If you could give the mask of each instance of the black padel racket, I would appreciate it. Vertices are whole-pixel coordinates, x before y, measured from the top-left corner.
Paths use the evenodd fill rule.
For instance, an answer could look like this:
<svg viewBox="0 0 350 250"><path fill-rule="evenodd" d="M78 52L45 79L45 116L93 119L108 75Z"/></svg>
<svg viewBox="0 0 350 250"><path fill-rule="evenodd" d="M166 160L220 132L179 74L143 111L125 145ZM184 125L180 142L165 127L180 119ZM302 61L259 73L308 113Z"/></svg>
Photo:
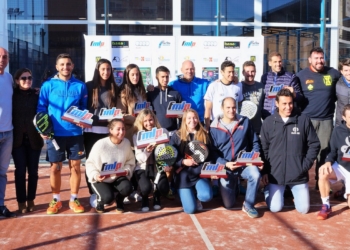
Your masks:
<svg viewBox="0 0 350 250"><path fill-rule="evenodd" d="M207 146L206 147L205 143L198 141L192 141L188 143L185 148L185 158L188 159L193 159L197 164L205 162L209 154L209 152ZM178 173L182 170L182 166L181 168L178 168L176 172Z"/></svg>
<svg viewBox="0 0 350 250"><path fill-rule="evenodd" d="M52 122L50 117L47 113L41 112L40 112L36 114L33 120L34 125L39 133L45 136L49 137L49 139L51 139L54 146L56 150L59 150L60 147L59 146L53 137L54 135Z"/></svg>
<svg viewBox="0 0 350 250"><path fill-rule="evenodd" d="M161 145L157 145L154 151L155 160L156 162L157 172L158 172L154 182L157 185L160 175L163 171L165 166L173 166L173 165L176 161L178 154L178 152L175 147L172 146L168 144L159 144Z"/></svg>

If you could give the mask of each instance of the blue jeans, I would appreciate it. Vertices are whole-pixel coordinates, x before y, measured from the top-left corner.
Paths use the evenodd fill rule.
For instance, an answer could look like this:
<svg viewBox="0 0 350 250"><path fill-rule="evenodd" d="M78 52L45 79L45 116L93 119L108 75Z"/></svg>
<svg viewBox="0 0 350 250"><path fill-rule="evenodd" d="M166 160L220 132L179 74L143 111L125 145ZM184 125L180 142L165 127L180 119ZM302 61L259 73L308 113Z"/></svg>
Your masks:
<svg viewBox="0 0 350 250"><path fill-rule="evenodd" d="M6 174L10 163L12 147L13 143L13 130L5 132L0 132L0 206L4 206L4 200L6 188L7 180L7 176Z"/></svg>
<svg viewBox="0 0 350 250"><path fill-rule="evenodd" d="M194 187L188 188L179 188L178 191L182 205L184 209L184 212L188 214L194 214L197 209L197 204L195 194L195 189L197 193L197 198L202 202L207 202L211 200L213 196L212 189L210 185L210 183L208 179L199 179Z"/></svg>
<svg viewBox="0 0 350 250"><path fill-rule="evenodd" d="M12 154L15 166L15 182L17 202L20 203L24 203L27 201L33 201L36 196L37 185L38 179L38 166L41 150L35 150L31 148L30 142L27 136L24 136L21 146L17 147L12 150ZM28 190L26 190L26 173L28 170Z"/></svg>
<svg viewBox="0 0 350 250"><path fill-rule="evenodd" d="M272 184L271 183L266 186L264 191L265 197L266 202L271 212L277 212L281 211L284 205L284 198L283 194L286 186L282 185ZM305 215L309 210L310 206L310 202L309 189L308 183L303 184L293 185L288 185L291 189L294 199L294 203L297 211Z"/></svg>
<svg viewBox="0 0 350 250"><path fill-rule="evenodd" d="M228 177L225 179L220 177L220 189L221 195L223 202L225 208L232 208L236 201L236 195L238 192L238 178L242 177L243 179L247 179L247 188L245 197L245 201L244 203L245 207L249 209L254 207L256 196L260 181L261 176L259 169L255 166L246 166L240 175L228 171Z"/></svg>

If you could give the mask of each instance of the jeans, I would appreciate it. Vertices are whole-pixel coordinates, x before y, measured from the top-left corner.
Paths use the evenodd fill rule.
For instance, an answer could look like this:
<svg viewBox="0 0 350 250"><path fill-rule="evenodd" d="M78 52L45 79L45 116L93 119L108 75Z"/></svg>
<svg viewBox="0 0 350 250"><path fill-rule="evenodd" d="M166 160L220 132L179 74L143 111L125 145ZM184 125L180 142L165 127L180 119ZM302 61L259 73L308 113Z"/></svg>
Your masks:
<svg viewBox="0 0 350 250"><path fill-rule="evenodd" d="M311 120L312 123L315 130L320 141L321 147L320 151L317 157L315 172L315 179L318 180L318 173L320 166L322 166L325 162L326 157L330 150L329 147L329 143L333 128L333 120Z"/></svg>
<svg viewBox="0 0 350 250"><path fill-rule="evenodd" d="M199 179L194 187L186 188L179 188L178 191L182 205L184 209L184 212L188 214L194 214L197 209L197 203L195 193L196 190L197 194L197 198L202 202L207 202L211 200L213 196L212 189L210 185L210 183L208 179Z"/></svg>
<svg viewBox="0 0 350 250"><path fill-rule="evenodd" d="M38 166L41 150L36 150L32 149L29 140L26 135L23 139L22 145L12 150L12 154L15 166L15 182L17 202L20 203L24 203L27 201L33 201L36 196L37 185L38 179ZM26 172L28 169L28 189L26 192Z"/></svg>
<svg viewBox="0 0 350 250"><path fill-rule="evenodd" d="M7 176L6 174L10 163L12 147L13 143L13 130L5 132L0 132L0 206L4 206L4 200L6 188L7 180Z"/></svg>
<svg viewBox="0 0 350 250"><path fill-rule="evenodd" d="M242 177L243 179L247 179L247 188L245 198L245 204L244 202L245 207L249 209L254 207L256 196L260 181L261 176L259 169L255 166L246 166L240 175L230 172L227 173L228 177L226 178L220 178L220 189L221 195L223 202L225 208L231 208L234 206L236 199L236 195L238 191L238 178Z"/></svg>
<svg viewBox="0 0 350 250"><path fill-rule="evenodd" d="M273 184L269 183L265 188L264 193L266 202L271 212L277 212L281 211L284 205L284 193L286 186L284 185ZM297 211L305 215L309 210L310 206L310 202L309 189L308 183L304 183L306 184L289 185L293 194L294 199L294 203Z"/></svg>

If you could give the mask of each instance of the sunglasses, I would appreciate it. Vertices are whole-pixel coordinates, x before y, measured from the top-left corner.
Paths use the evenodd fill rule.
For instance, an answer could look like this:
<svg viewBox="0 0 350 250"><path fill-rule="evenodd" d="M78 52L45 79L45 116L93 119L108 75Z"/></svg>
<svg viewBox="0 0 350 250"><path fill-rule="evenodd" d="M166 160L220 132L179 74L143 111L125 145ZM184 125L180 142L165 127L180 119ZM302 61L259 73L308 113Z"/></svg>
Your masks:
<svg viewBox="0 0 350 250"><path fill-rule="evenodd" d="M30 81L33 79L32 76L25 77L24 75L24 77L20 77L21 80L26 81L28 79Z"/></svg>

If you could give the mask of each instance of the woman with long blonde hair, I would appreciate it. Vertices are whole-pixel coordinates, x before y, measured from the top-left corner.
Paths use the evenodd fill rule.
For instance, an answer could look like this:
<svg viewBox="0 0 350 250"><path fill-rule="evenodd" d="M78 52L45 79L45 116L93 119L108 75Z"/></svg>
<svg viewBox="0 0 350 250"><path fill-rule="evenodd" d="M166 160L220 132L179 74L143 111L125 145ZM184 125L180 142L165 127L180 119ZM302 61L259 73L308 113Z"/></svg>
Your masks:
<svg viewBox="0 0 350 250"><path fill-rule="evenodd" d="M192 159L187 159L185 156L185 149L188 143L195 140L202 142L208 146L209 146L210 142L209 136L200 122L198 114L194 109L189 109L184 112L180 129L171 137L170 144L177 148L178 152L178 156L177 161L174 165L175 178L174 181L175 186L178 190L181 202L185 213L191 214L198 210L202 210L202 206L201 202L206 202L212 199L212 191L209 180L200 178L201 169L204 164L198 164Z"/></svg>
<svg viewBox="0 0 350 250"><path fill-rule="evenodd" d="M148 197L152 190L152 183L156 176L157 172L155 164L154 150L156 146L153 144L149 144L145 149L139 149L135 146L135 155L137 163L135 168L134 175L138 183L140 190L142 198L142 205L141 210L145 212L149 211L149 204ZM152 110L147 108L140 111L136 119L134 125L134 137L133 135L134 144L136 146L137 135L138 131L143 131L141 130L149 131L155 128L159 129L161 127L155 115ZM160 202L160 195L166 196L169 191L169 183L166 176L165 172L171 171L171 168L167 167L164 172L161 173L159 180L154 191L153 198L153 207L155 211L161 209ZM169 132L164 128L165 133Z"/></svg>

